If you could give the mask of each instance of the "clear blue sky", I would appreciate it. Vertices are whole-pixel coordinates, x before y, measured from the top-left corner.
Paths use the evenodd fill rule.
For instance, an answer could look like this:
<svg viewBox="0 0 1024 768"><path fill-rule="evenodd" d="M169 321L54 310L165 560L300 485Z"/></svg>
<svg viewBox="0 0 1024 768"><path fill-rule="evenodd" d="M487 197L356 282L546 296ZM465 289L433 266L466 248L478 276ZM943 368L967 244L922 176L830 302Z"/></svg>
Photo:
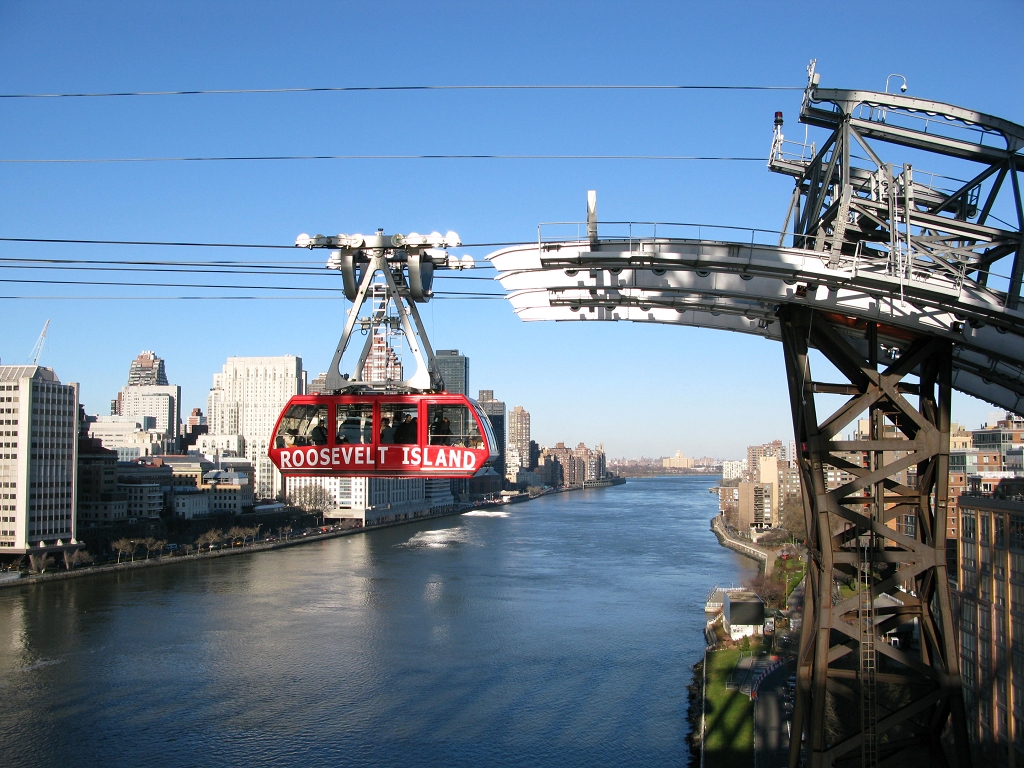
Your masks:
<svg viewBox="0 0 1024 768"><path fill-rule="evenodd" d="M425 84L711 84L803 86L807 61L817 57L823 85L882 89L890 71L906 75L912 93L1024 122L1021 52L1024 8L1020 2L711 3L52 3L11 1L0 4L0 93ZM583 218L587 189L597 189L602 219L713 222L770 228L780 227L792 182L757 163L466 160L48 165L0 164L0 236L292 243L299 232L458 231L466 242L522 241L535 237L537 222ZM800 92L474 91L0 100L0 159L201 155L470 153L767 155L775 109L787 113L787 133L796 134ZM504 301L433 301L424 312L436 348L456 347L471 357L471 384L531 411L537 441L604 442L610 455L741 455L745 444L791 435L780 347L760 339L700 330L624 324L523 324ZM183 408L204 407L211 378L229 355L300 354L311 377L326 367L341 329L342 306L324 300L232 301L0 299L0 360L24 363L47 317L52 323L42 360L65 381L80 381L88 412L105 414L137 352L150 348L166 359L169 377L183 387ZM263 251L234 253L131 247L2 244L3 257L169 260L229 258L319 260L320 252ZM197 290L3 283L2 296L177 296L204 293ZM0 277L158 281L159 275L4 269ZM987 418L990 406L962 397L953 416L973 426ZM266 278L221 276L216 282L266 284Z"/></svg>

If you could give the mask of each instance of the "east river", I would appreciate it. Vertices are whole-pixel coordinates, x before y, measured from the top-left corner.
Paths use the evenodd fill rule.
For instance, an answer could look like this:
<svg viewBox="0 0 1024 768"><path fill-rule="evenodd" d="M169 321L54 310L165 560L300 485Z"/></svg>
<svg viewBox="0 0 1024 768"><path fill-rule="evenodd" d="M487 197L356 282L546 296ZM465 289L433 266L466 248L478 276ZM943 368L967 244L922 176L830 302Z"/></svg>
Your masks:
<svg viewBox="0 0 1024 768"><path fill-rule="evenodd" d="M481 511L269 552L0 590L0 763L4 766L355 766L687 766L687 686L703 648L704 600L712 584L740 583L756 565L719 546L708 526L717 504L706 477L631 479L625 486L552 495L499 510Z"/></svg>

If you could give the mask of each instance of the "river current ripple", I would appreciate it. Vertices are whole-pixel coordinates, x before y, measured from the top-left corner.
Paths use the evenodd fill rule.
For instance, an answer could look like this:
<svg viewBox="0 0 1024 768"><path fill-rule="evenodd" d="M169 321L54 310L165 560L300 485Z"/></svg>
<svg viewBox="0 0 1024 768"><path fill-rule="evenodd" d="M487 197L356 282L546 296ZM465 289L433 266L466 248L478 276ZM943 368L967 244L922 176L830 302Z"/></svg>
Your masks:
<svg viewBox="0 0 1024 768"><path fill-rule="evenodd" d="M686 685L703 648L703 602L711 584L740 583L755 565L720 547L708 527L716 506L707 477L631 479L626 486L553 495L532 502L350 536L294 548L0 591L0 762L5 766L343 766L678 766L688 764Z"/></svg>

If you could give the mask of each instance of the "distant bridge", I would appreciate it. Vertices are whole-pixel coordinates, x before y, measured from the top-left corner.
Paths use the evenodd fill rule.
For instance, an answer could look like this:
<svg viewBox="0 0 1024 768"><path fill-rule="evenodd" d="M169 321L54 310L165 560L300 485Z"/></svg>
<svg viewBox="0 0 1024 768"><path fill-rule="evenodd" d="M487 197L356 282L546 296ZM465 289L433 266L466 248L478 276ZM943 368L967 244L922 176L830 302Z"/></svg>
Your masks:
<svg viewBox="0 0 1024 768"><path fill-rule="evenodd" d="M523 320L623 320L706 327L764 336L783 343L811 554L799 661L794 731L807 737L792 739L791 764L873 766L924 758L966 766L970 763L957 643L946 570L950 398L952 388L1024 415L1024 313L1019 309L1024 263L1020 170L1024 165L1024 126L960 107L896 94L821 88L812 62L799 119L831 131L820 147L785 140L778 112L768 168L796 179L782 230L776 233L688 224L599 222L593 192L575 238L555 239L549 234L566 224L541 225L537 243L500 250L489 256L516 312ZM960 180L886 162L879 143L969 165L969 178ZM841 372L845 382L814 381L807 352L815 347ZM894 648L885 633L914 621L922 638L916 648ZM841 408L823 418L816 412L815 393L847 396ZM827 466L847 471L856 480L829 492L823 477ZM847 441L841 437L866 412L871 433ZM855 595L842 600L833 585L840 579L856 585ZM898 592L901 605L878 609L875 597ZM948 727L949 744L939 740Z"/></svg>

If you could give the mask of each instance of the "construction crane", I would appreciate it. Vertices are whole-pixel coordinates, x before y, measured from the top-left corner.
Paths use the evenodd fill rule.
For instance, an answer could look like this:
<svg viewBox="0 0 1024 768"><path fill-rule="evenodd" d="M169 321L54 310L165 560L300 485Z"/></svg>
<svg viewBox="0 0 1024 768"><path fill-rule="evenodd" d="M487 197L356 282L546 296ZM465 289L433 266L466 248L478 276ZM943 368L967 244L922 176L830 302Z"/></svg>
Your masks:
<svg viewBox="0 0 1024 768"><path fill-rule="evenodd" d="M42 351L47 333L50 320L47 318L41 333L36 342L30 354L30 364L33 365L37 364L37 363Z"/></svg>

